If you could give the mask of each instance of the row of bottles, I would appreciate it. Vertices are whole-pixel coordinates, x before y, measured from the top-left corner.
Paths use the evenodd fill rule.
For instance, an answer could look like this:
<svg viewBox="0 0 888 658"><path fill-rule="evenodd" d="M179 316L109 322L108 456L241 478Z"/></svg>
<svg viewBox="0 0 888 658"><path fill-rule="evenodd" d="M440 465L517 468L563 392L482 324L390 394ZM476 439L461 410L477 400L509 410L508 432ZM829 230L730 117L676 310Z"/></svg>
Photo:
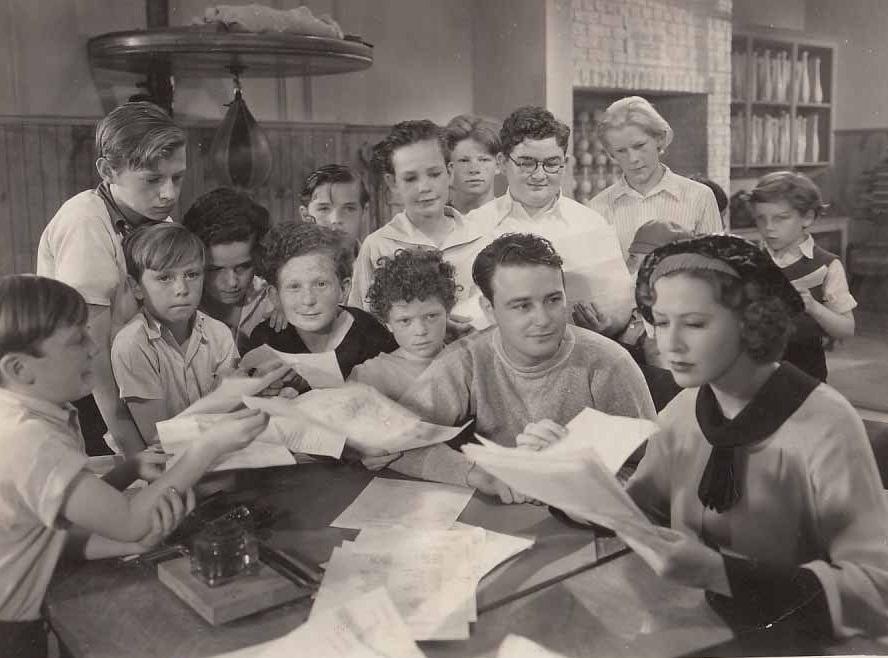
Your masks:
<svg viewBox="0 0 888 658"><path fill-rule="evenodd" d="M576 199L581 202L587 201L618 180L620 173L618 165L609 158L597 135L596 126L603 113L603 109L583 109L577 113L574 128L575 162L574 175L574 194Z"/></svg>
<svg viewBox="0 0 888 658"><path fill-rule="evenodd" d="M801 51L798 60L793 62L789 51L764 49L749 56L744 52L732 51L732 98L737 101L746 99L748 90L752 89L752 101L788 103L792 100L798 103L811 103L818 104L826 102L822 82L822 59L818 56L809 56L809 51Z"/></svg>
<svg viewBox="0 0 888 658"><path fill-rule="evenodd" d="M731 165L742 165L746 164L784 166L802 163L818 163L824 160L821 154L820 133L820 117L816 112L808 115L797 114L794 119L796 125L794 139L791 126L792 120L790 112L782 112L778 114L754 114L748 122L745 111L731 116Z"/></svg>

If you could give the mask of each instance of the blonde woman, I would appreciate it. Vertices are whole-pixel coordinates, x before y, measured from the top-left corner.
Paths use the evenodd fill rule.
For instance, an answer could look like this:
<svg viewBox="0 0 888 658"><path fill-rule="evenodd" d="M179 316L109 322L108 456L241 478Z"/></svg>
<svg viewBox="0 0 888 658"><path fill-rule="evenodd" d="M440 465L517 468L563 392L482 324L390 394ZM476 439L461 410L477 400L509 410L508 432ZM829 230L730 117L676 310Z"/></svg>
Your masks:
<svg viewBox="0 0 888 658"><path fill-rule="evenodd" d="M621 98L609 106L597 126L599 139L612 159L617 162L622 171L622 178L589 201L587 205L602 215L616 230L625 258L636 231L641 225L651 220L671 221L698 235L722 232L723 228L721 218L713 192L703 184L672 172L660 159L673 140L674 133L669 124L646 99L636 96Z"/></svg>

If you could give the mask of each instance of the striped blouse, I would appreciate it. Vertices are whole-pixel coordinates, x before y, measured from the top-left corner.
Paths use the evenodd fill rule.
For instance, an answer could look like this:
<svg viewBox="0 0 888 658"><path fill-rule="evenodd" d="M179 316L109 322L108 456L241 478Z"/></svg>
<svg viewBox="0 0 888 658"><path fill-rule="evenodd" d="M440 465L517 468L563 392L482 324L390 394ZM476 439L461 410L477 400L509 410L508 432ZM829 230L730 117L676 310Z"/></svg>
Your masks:
<svg viewBox="0 0 888 658"><path fill-rule="evenodd" d="M585 204L600 214L615 228L625 259L636 231L642 225L651 220L672 221L699 235L704 234L719 233L724 230L721 217L712 191L701 183L676 174L664 165L665 171L661 181L644 196L629 186L624 176Z"/></svg>

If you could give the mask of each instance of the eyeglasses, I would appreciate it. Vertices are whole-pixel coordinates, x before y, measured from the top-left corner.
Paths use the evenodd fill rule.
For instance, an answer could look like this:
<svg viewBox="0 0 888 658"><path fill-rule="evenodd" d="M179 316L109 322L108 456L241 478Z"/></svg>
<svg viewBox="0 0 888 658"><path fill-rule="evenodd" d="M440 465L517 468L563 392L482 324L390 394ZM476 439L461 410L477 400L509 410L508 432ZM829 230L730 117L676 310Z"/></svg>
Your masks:
<svg viewBox="0 0 888 658"><path fill-rule="evenodd" d="M559 173L565 167L565 162L562 158L556 157L548 158L544 160L539 160L535 158L522 156L516 159L509 155L508 159L516 165L524 173L528 175L533 174L540 165L546 173L553 174Z"/></svg>

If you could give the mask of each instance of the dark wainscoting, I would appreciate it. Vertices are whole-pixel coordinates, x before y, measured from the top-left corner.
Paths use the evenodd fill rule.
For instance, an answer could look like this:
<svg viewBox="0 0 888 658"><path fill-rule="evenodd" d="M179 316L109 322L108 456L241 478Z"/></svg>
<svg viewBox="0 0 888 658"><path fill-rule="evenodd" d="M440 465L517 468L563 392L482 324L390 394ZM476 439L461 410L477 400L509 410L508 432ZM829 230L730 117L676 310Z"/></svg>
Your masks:
<svg viewBox="0 0 888 658"><path fill-rule="evenodd" d="M94 164L94 119L39 118L32 117L0 117L0 274L33 271L40 236L46 224L64 201L75 194L98 184L99 180ZM371 213L364 232L371 232L391 217L392 209L380 177L368 168L370 148L387 133L388 127L332 124L269 123L262 124L272 147L274 166L269 182L254 192L254 198L268 208L274 221L295 218L298 212L299 197L304 177L318 166L335 162L352 164L360 171L371 193ZM189 135L188 166L176 218L180 217L195 198L217 186L209 167L208 155L216 125L210 122L184 123Z"/></svg>

